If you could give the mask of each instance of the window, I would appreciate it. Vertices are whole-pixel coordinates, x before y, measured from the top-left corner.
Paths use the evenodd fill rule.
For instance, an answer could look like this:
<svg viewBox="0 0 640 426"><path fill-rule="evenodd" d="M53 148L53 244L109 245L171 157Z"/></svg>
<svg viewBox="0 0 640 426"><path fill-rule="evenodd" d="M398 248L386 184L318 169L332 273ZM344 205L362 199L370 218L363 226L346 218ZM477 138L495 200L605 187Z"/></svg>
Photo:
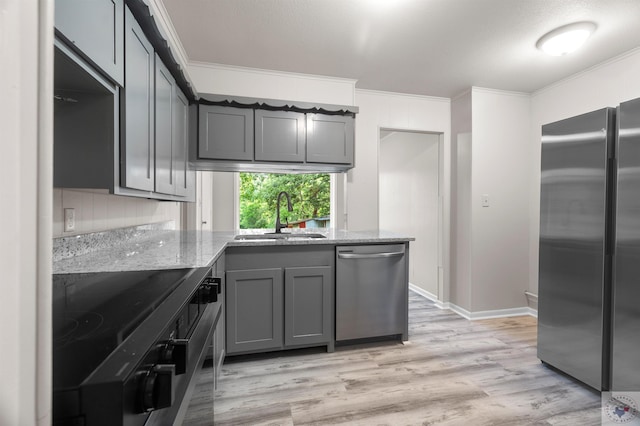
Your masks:
<svg viewBox="0 0 640 426"><path fill-rule="evenodd" d="M275 227L276 213L276 200L279 193L285 190L291 197L293 212L288 212L285 197L281 201L280 217L282 223L288 222L290 228L330 228L330 174L278 174L256 173L240 173L239 202L239 221L240 229L271 229Z"/></svg>

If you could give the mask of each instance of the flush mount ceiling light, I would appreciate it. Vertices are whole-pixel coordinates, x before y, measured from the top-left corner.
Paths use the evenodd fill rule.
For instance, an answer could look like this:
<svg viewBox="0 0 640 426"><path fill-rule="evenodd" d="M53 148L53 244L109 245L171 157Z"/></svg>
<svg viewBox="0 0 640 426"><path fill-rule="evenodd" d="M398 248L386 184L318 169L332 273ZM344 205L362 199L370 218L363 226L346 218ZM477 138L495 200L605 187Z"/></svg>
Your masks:
<svg viewBox="0 0 640 426"><path fill-rule="evenodd" d="M546 53L553 56L561 56L573 52L581 46L596 29L596 24L592 22L578 22L554 29L540 38L536 44L536 47Z"/></svg>

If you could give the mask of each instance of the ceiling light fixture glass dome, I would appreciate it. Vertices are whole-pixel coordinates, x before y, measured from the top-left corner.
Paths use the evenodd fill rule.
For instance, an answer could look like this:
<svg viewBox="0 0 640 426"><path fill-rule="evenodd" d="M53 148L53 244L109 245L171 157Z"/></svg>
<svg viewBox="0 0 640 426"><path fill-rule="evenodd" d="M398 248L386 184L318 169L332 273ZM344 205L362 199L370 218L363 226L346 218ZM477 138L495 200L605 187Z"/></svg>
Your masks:
<svg viewBox="0 0 640 426"><path fill-rule="evenodd" d="M536 44L536 47L546 53L553 56L561 56L572 52L578 49L589 37L596 30L596 24L592 22L577 22L557 28L549 32L540 38Z"/></svg>

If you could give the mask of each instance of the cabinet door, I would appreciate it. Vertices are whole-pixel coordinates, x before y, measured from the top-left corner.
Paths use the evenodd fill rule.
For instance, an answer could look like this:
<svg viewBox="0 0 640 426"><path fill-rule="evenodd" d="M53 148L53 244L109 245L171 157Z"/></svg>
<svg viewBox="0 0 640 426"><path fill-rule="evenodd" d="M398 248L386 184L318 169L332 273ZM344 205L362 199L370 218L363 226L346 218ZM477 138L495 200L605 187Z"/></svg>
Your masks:
<svg viewBox="0 0 640 426"><path fill-rule="evenodd" d="M123 108L124 112L122 146L123 150L121 154L123 161L121 184L125 187L149 191L154 191L155 162L154 117L154 54L153 47L146 38L142 30L131 13L126 8L125 20L126 66L125 79L126 83Z"/></svg>
<svg viewBox="0 0 640 426"><path fill-rule="evenodd" d="M316 163L324 163L353 164L354 158L354 118L349 116L344 116L316 114L307 114L307 151L306 158L307 162Z"/></svg>
<svg viewBox="0 0 640 426"><path fill-rule="evenodd" d="M55 0L55 26L59 33L69 42L76 47L92 62L122 87L124 83L124 47L123 36L124 0Z"/></svg>
<svg viewBox="0 0 640 426"><path fill-rule="evenodd" d="M330 342L332 338L332 288L331 267L325 266L323 267L297 267L285 269L285 346Z"/></svg>
<svg viewBox="0 0 640 426"><path fill-rule="evenodd" d="M255 110L255 161L264 161L303 162L305 158L305 114L288 111L277 111Z"/></svg>
<svg viewBox="0 0 640 426"><path fill-rule="evenodd" d="M174 141L176 136L174 126L176 83L166 67L156 54L155 59L155 192L172 195L176 193L174 165Z"/></svg>
<svg viewBox="0 0 640 426"><path fill-rule="evenodd" d="M253 109L247 109L207 105L199 105L199 129L198 156L202 158L228 160L253 160Z"/></svg>
<svg viewBox="0 0 640 426"><path fill-rule="evenodd" d="M193 178L188 175L196 173L189 169L188 162L188 124L189 104L187 99L180 90L176 86L176 95L174 98L174 119L173 127L174 131L173 144L173 161L175 176L175 195L185 196L194 191L192 182Z"/></svg>
<svg viewBox="0 0 640 426"><path fill-rule="evenodd" d="M282 348L283 342L283 297L282 268L260 269L236 271L228 271L226 275L227 283L227 354Z"/></svg>

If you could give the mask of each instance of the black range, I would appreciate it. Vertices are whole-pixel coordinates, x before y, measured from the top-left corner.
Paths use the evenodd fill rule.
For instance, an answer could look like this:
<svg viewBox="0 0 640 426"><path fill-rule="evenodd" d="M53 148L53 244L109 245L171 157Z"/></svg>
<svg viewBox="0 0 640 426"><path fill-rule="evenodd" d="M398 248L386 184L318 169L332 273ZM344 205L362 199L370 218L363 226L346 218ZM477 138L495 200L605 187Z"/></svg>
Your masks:
<svg viewBox="0 0 640 426"><path fill-rule="evenodd" d="M53 276L53 407L54 425L119 425L134 426L172 423L189 402L184 400L193 377L202 364L218 311L219 280L211 276L211 268L72 274L58 274Z"/></svg>

